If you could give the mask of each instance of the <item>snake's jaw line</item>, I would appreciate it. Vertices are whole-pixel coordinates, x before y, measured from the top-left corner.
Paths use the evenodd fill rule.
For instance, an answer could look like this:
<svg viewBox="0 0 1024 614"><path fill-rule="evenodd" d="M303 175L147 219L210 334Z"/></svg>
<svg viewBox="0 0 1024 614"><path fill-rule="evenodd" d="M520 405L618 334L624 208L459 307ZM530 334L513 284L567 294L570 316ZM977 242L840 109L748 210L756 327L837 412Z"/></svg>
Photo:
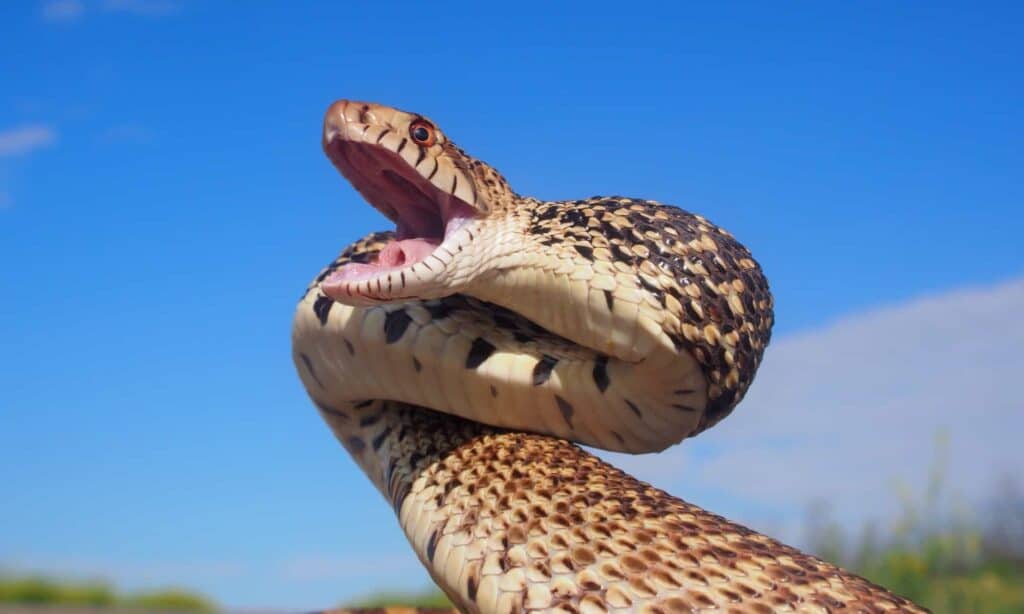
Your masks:
<svg viewBox="0 0 1024 614"><path fill-rule="evenodd" d="M729 234L701 216L655 202L616 196L552 202L517 196L496 170L466 155L425 117L370 103L340 101L331 106L324 121L323 147L334 165L371 204L396 224L395 232L374 233L349 246L310 284L296 312L292 333L293 359L304 386L333 432L394 509L422 564L463 612L506 612L887 611L923 611L866 581L641 483L565 440L632 453L660 450L717 423L732 411L750 385L770 337L774 307L765 277L748 250Z"/></svg>
<svg viewBox="0 0 1024 614"><path fill-rule="evenodd" d="M485 241L478 240L495 219L501 220L506 209L514 203L514 194L498 173L454 146L428 118L378 105L344 100L332 104L324 117L323 149L334 165L372 205L396 224L395 237L369 261L354 262L335 271L320 284L325 295L345 304L362 306L402 300L439 298L461 291L482 269L476 264L493 262Z"/></svg>

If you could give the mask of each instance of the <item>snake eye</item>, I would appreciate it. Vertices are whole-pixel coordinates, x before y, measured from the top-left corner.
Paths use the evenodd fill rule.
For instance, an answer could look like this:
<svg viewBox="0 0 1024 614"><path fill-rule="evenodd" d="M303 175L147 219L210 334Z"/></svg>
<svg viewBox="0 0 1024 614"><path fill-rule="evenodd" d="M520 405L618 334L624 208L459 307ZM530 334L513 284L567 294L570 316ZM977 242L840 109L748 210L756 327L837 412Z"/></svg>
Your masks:
<svg viewBox="0 0 1024 614"><path fill-rule="evenodd" d="M432 146L435 142L435 129L431 124L423 120L415 120L410 126L409 132L413 141L424 146Z"/></svg>

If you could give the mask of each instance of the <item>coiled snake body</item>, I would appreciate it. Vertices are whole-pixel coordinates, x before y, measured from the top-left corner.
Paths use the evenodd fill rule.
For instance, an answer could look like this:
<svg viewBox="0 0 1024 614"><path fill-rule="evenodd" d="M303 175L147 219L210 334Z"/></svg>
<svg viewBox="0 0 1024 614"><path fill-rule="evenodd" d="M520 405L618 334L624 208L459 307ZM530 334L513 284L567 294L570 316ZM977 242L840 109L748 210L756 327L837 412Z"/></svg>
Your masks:
<svg viewBox="0 0 1024 614"><path fill-rule="evenodd" d="M751 382L771 333L772 300L759 265L731 235L699 216L650 201L614 197L550 203L517 195L497 171L460 150L426 117L378 105L340 100L328 109L322 144L331 161L367 200L397 225L394 232L372 234L345 249L308 287L294 318L293 356L305 388L338 439L392 505L412 546L436 582L462 611L650 612L827 610L919 610L916 606L858 577L652 488L585 452L570 441L631 453L659 451L718 422L735 407Z"/></svg>

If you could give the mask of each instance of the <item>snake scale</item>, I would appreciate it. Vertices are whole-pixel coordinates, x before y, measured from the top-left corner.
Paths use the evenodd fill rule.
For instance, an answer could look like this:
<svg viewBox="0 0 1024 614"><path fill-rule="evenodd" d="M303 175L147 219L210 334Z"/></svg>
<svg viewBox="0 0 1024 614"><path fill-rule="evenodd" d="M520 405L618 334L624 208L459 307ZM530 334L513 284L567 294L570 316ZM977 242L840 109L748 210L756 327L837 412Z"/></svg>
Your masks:
<svg viewBox="0 0 1024 614"><path fill-rule="evenodd" d="M293 320L293 357L302 383L335 435L392 506L414 550L435 581L462 612L621 612L924 611L919 607L859 577L655 489L582 450L577 444L633 453L659 451L713 425L730 413L749 387L770 336L774 305L763 273L746 248L703 217L651 201L615 196L552 203L518 195L495 169L460 150L429 118L380 105L342 100L331 105L324 120L323 147L330 160L370 204L395 223L395 231L374 233L345 248L308 286Z"/></svg>

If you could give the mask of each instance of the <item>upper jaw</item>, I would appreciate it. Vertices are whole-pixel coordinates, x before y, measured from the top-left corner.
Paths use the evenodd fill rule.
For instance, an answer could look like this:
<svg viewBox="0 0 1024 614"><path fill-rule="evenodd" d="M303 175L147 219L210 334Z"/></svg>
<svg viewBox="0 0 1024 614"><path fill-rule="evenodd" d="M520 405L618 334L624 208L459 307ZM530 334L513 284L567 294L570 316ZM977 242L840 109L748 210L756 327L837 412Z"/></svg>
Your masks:
<svg viewBox="0 0 1024 614"><path fill-rule="evenodd" d="M459 196L458 172L463 185L469 185L469 180L456 168L442 159L441 152L418 146L409 142L407 128L393 128L391 122L365 123L380 120L371 110L365 111L353 108L353 103L337 103L329 110L324 126L323 149L334 165L364 197L373 206L396 224L396 238L385 246L375 260L368 264L352 264L342 267L322 283L323 292L344 303L363 304L420 296L449 294L455 290L444 288L445 270L464 246L467 233L452 236L479 216L479 211ZM456 191L442 190L433 177L424 175L424 167L436 177L448 172ZM430 264L421 265L429 257Z"/></svg>

